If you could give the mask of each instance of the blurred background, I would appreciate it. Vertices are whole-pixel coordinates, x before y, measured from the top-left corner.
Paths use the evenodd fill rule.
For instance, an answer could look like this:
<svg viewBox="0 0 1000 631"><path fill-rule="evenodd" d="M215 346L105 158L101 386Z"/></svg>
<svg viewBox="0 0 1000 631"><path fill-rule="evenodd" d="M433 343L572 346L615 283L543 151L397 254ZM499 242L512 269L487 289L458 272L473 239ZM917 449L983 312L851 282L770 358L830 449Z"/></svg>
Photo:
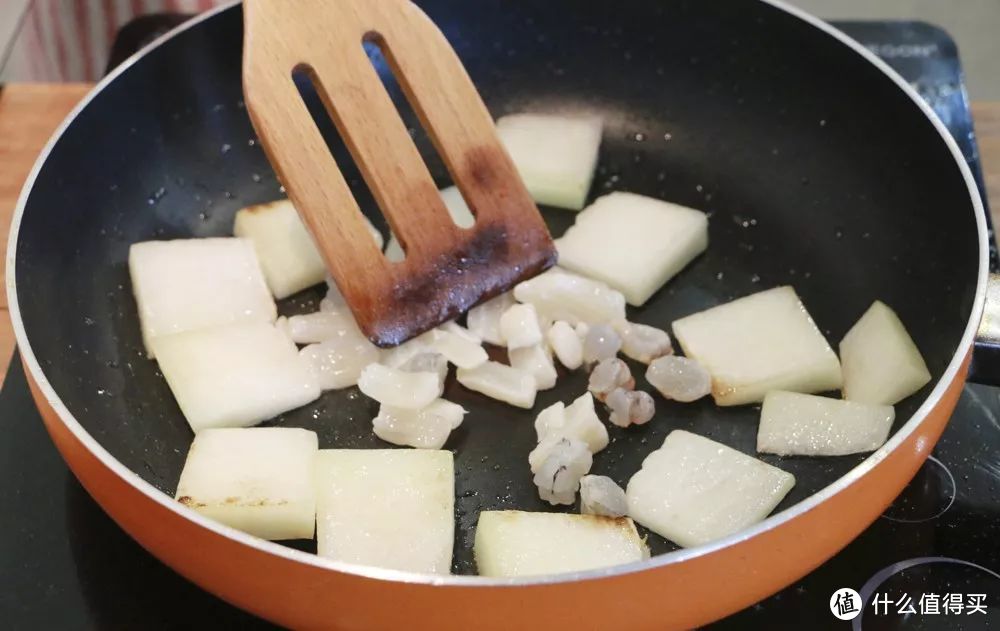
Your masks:
<svg viewBox="0 0 1000 631"><path fill-rule="evenodd" d="M3 67L2 81L94 81L104 73L114 35L120 27L136 16L165 12L197 13L229 0L0 0L0 50L9 61ZM1000 0L789 0L793 4L826 19L883 19L924 20L945 28L957 40L967 76L967 86L972 100L1000 100L1000 36Z"/></svg>

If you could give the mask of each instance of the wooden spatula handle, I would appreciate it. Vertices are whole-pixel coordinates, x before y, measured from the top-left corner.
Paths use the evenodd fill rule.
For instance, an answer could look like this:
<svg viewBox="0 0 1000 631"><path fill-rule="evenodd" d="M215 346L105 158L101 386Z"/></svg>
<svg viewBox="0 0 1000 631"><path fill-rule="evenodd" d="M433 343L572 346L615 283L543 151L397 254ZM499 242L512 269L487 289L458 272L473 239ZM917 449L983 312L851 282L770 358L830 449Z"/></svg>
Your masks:
<svg viewBox="0 0 1000 631"><path fill-rule="evenodd" d="M311 230L331 272L364 331L379 345L391 345L453 316L555 262L555 251L545 225L498 139L493 122L460 61L438 28L408 0L245 0L244 88L248 110L264 147L294 203ZM327 109L406 254L405 262L388 263L367 235L358 206L291 79L296 68L309 72ZM475 227L463 230L452 222L430 175L396 109L362 46L367 39L380 45L399 82L475 216Z"/></svg>

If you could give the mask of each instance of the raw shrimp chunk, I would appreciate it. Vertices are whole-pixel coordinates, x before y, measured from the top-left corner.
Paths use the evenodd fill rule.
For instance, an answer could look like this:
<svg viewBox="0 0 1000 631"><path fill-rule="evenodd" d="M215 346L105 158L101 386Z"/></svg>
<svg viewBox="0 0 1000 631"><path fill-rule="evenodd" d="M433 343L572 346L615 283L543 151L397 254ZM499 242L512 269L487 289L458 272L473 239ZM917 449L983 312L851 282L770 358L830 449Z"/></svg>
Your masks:
<svg viewBox="0 0 1000 631"><path fill-rule="evenodd" d="M316 510L313 483L314 460L318 449L318 439L314 432L296 428L209 428L198 434L192 443L177 487L176 500L206 516L226 525L259 537L272 540L309 539L313 537Z"/></svg>
<svg viewBox="0 0 1000 631"><path fill-rule="evenodd" d="M616 358L601 360L591 372L588 383L588 390L597 400L604 401L611 392L617 389L633 390L635 381L628 366L623 360Z"/></svg>
<svg viewBox="0 0 1000 631"><path fill-rule="evenodd" d="M840 345L844 378L843 393L845 399L866 403L892 405L913 394L931 380L931 375L916 345L893 310L880 301L876 301L845 336Z"/></svg>
<svg viewBox="0 0 1000 631"><path fill-rule="evenodd" d="M644 391L627 390L622 388L617 388L607 395L605 402L609 411L609 422L620 427L627 427L631 425L641 425L650 421L655 413L655 404L652 397Z"/></svg>
<svg viewBox="0 0 1000 631"><path fill-rule="evenodd" d="M589 327L582 341L583 349L583 361L588 364L616 357L622 346L622 339L612 326L605 324L595 324Z"/></svg>
<svg viewBox="0 0 1000 631"><path fill-rule="evenodd" d="M618 323L616 328L622 339L622 352L631 359L647 364L660 357L671 355L673 351L671 340L668 334L662 330L649 325L627 322Z"/></svg>
<svg viewBox="0 0 1000 631"><path fill-rule="evenodd" d="M613 192L598 199L579 214L574 225L557 241L560 266L603 282L623 293L630 304L640 306L708 246L708 222L705 213L672 203L626 192Z"/></svg>
<svg viewBox="0 0 1000 631"><path fill-rule="evenodd" d="M497 132L533 199L538 203L579 211L584 205L590 188L597 162L602 133L602 122L598 117L524 113L504 116L497 120Z"/></svg>
<svg viewBox="0 0 1000 631"><path fill-rule="evenodd" d="M772 391L764 398L757 440L757 452L782 455L833 456L874 451L886 441L895 416L893 407L885 405L874 405L810 395L778 391Z"/></svg>
<svg viewBox="0 0 1000 631"><path fill-rule="evenodd" d="M593 457L586 444L580 440L559 436L554 436L542 440L529 455L529 461L533 475L533 481L539 492L539 497L553 505L570 505L575 502L576 494L580 487L580 480L591 469Z"/></svg>
<svg viewBox="0 0 1000 631"><path fill-rule="evenodd" d="M318 376L286 335L271 324L253 323L204 329L154 338L153 345L161 370L185 417L195 432L214 427L244 427L252 425L315 400L321 394Z"/></svg>
<svg viewBox="0 0 1000 631"><path fill-rule="evenodd" d="M485 511L480 514L476 530L474 552L479 575L494 577L510 577L531 576L588 570L638 561L649 557L648 549L640 537L632 520L626 517L610 518L601 516L554 513L536 513L516 511Z"/></svg>
<svg viewBox="0 0 1000 631"><path fill-rule="evenodd" d="M452 453L448 451L388 449L384 450L320 450L316 458L317 552L322 557L370 566L423 573L449 574L454 540L454 469Z"/></svg>
<svg viewBox="0 0 1000 631"><path fill-rule="evenodd" d="M282 299L323 281L326 274L326 266L308 230L290 200L284 199L260 205L244 208L236 213L233 229L234 236L247 238L252 241L260 261L267 284L276 299ZM382 236L366 218L367 226L380 250L383 244Z"/></svg>
<svg viewBox="0 0 1000 631"><path fill-rule="evenodd" d="M129 271L138 308L143 339L149 356L154 358L153 340L157 337L223 325L257 322L268 323L276 319L277 313L252 244L249 240L234 238L208 238L166 241L152 241L133 244L129 252Z"/></svg>
<svg viewBox="0 0 1000 631"><path fill-rule="evenodd" d="M715 441L681 430L675 430L667 436L662 446L644 459L641 470L632 477L626 488L630 516L645 527L684 547L701 545L738 532L764 519L777 505L794 485L794 476Z"/></svg>
<svg viewBox="0 0 1000 631"><path fill-rule="evenodd" d="M616 518L621 517L627 514L627 498L624 490L608 476L586 475L580 480L581 513Z"/></svg>
<svg viewBox="0 0 1000 631"><path fill-rule="evenodd" d="M712 393L716 403L723 406L759 402L769 390L781 390L812 393L839 389L842 382L840 362L792 288L785 286L760 292L675 321L673 331L686 356L699 362L711 375L713 383Z"/></svg>
<svg viewBox="0 0 1000 631"><path fill-rule="evenodd" d="M690 358L670 355L655 359L646 370L646 380L659 391L666 399L684 402L691 402L708 395L712 392L712 381L711 376L705 368L698 362Z"/></svg>

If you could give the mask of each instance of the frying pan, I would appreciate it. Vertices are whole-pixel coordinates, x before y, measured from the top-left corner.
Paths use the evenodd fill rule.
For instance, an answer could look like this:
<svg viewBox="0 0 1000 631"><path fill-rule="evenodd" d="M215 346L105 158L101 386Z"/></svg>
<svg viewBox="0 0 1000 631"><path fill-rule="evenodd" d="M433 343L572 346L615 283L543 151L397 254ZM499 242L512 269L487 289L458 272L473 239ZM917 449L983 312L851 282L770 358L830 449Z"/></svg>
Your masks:
<svg viewBox="0 0 1000 631"><path fill-rule="evenodd" d="M777 3L753 0L620 0L610 3L430 0L420 3L456 48L494 116L524 110L598 113L607 125L592 197L613 189L634 191L702 209L710 214L710 249L629 318L665 327L676 318L768 287L793 284L828 339L835 343L876 298L896 308L923 353L935 380L899 405L891 439L874 454L831 458L761 458L796 475L796 486L769 520L713 544L682 550L651 534L652 560L604 570L518 580L474 577L471 547L478 511L489 509L553 510L537 498L525 458L534 444L533 415L448 385L447 396L471 411L447 444L457 459L455 577L431 577L333 562L311 555L311 541L281 545L252 538L205 519L171 499L192 435L154 362L145 359L125 261L131 242L229 234L236 209L280 197L279 186L255 138L241 100L241 10L231 5L186 24L125 63L99 85L58 131L32 172L13 221L7 281L10 309L32 391L55 444L90 493L142 545L186 577L240 607L287 626L354 628L517 628L522 626L668 628L698 625L743 608L783 587L829 558L875 519L911 478L938 440L964 383L987 292L987 234L982 206L965 163L941 124L908 86L865 50L823 23ZM624 484L671 429L688 429L754 455L758 407L717 408L710 402L679 404L659 400L655 421L626 431L611 426L611 445L595 458L594 470ZM384 448L371 432L375 403L348 388L268 423L316 430L322 447ZM328 120L319 123L362 204L384 230L385 226ZM584 391L585 375L571 373L539 398L536 410ZM285 314L314 310L322 294L313 290L280 305ZM440 185L448 177L425 137L416 139ZM542 208L555 236L573 221L570 212ZM314 94L304 93L314 112L322 112Z"/></svg>

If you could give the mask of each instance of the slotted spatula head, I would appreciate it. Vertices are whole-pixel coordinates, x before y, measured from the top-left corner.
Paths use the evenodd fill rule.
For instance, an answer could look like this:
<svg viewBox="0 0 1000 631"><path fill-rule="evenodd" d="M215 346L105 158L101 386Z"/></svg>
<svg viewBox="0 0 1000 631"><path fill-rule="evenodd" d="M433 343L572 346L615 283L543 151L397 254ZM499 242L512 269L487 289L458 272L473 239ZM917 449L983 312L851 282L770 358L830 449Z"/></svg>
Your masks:
<svg viewBox="0 0 1000 631"><path fill-rule="evenodd" d="M379 346L392 346L458 315L470 307L555 264L555 246L540 215L497 136L493 121L454 51L436 26L409 0L246 0L243 80L246 106L261 142L290 197L312 233L332 275L365 334ZM406 253L404 262L388 263L370 236L359 208L294 83L293 71L307 71L379 206ZM474 226L465 230L454 225L427 168L364 49L365 40L379 44L396 77L476 219Z"/></svg>

